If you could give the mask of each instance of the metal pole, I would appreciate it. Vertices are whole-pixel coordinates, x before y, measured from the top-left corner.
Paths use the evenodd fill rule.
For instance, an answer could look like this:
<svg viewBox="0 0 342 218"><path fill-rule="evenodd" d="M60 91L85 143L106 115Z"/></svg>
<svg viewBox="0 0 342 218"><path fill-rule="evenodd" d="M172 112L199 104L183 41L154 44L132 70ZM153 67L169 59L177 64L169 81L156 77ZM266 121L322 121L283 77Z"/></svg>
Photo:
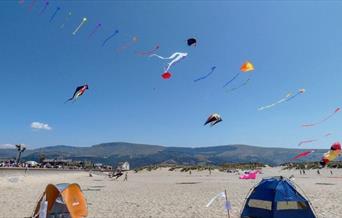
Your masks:
<svg viewBox="0 0 342 218"><path fill-rule="evenodd" d="M225 189L225 193L226 205L228 206L227 203L228 203L227 192ZM227 207L227 217L230 218L229 208Z"/></svg>

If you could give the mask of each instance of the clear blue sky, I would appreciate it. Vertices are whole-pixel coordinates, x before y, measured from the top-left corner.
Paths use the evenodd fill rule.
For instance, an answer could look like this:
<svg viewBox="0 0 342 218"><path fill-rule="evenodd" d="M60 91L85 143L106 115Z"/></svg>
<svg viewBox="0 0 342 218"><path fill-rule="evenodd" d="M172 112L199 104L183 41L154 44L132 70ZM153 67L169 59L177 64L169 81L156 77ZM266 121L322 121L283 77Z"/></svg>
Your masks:
<svg viewBox="0 0 342 218"><path fill-rule="evenodd" d="M241 143L261 146L296 147L298 142L305 139L320 138L319 142L306 147L319 148L328 148L331 143L341 138L341 128L342 114L337 114L334 118L319 126L305 129L300 127L301 124L321 119L342 105L342 2L334 1L182 1L159 2L155 1L52 1L44 13L39 15L44 5L42 0L37 0L32 12L27 9L32 0L26 0L22 6L16 1L0 1L0 87L1 105L0 144L13 143L23 143L36 147L60 144L86 146L103 142L122 141L156 144L170 146L205 146ZM189 53L188 57L172 68L173 78L166 81L160 78L165 61L136 55L134 51L149 50L158 43L161 47L157 54L167 56L177 51ZM248 85L232 93L226 93L222 85L239 71L239 67L246 60L251 60L255 66L252 79ZM257 111L258 107L275 101L294 90L305 87L306 93L291 101L269 110ZM64 104L65 100L71 96L75 88L85 83L89 83L89 89L76 103ZM202 126L209 114L219 112L224 121L213 127ZM133 36L139 36L139 43L119 54L114 50ZM29 126L33 122L47 123L53 130L34 131ZM197 83L192 80L207 73L212 66L217 67L213 75L207 79ZM188 48L184 41L194 35L199 41L196 48ZM120 29L119 34L101 48L101 42L116 29ZM75 36L71 34L84 16L89 20ZM100 21L102 27L90 40L86 37ZM63 29L59 28L70 10L73 14ZM51 24L49 20L58 5L61 9ZM328 138L322 137L328 131L334 134ZM246 77L240 76L234 85L238 84Z"/></svg>

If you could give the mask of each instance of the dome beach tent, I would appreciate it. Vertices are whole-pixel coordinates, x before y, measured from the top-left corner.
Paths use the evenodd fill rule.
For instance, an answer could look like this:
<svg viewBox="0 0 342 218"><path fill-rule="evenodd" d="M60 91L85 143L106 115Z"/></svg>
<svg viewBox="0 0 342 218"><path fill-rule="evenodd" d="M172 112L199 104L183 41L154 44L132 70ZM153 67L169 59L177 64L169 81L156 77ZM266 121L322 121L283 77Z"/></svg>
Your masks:
<svg viewBox="0 0 342 218"><path fill-rule="evenodd" d="M241 218L314 218L316 217L312 209L308 200L299 193L293 183L289 180L280 176L281 177L277 177L265 178L257 185L253 189L250 193L245 202L245 205L241 214Z"/></svg>
<svg viewBox="0 0 342 218"><path fill-rule="evenodd" d="M34 211L34 215L31 217L42 218L79 218L86 217L88 213L87 210L87 204L79 185L75 183L71 184L65 183L55 185L49 184L46 188L40 199L37 203L37 205Z"/></svg>

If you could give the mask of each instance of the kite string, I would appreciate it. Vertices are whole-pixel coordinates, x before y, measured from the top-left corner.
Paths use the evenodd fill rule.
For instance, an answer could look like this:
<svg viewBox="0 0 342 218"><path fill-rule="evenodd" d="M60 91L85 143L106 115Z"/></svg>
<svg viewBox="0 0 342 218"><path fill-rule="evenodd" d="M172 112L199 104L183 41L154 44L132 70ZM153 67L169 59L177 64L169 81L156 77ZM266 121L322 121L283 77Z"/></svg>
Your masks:
<svg viewBox="0 0 342 218"><path fill-rule="evenodd" d="M223 89L225 87L237 78L240 74L241 73L237 73L233 78L224 84Z"/></svg>
<svg viewBox="0 0 342 218"><path fill-rule="evenodd" d="M152 50L146 51L136 52L137 54L143 56L150 55L156 51L161 47L157 44Z"/></svg>

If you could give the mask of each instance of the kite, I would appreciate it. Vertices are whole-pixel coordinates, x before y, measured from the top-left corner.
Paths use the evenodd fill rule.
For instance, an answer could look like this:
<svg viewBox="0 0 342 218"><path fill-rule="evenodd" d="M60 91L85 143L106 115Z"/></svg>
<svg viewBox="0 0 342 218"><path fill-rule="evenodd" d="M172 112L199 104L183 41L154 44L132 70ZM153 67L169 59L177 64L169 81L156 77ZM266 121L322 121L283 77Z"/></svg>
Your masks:
<svg viewBox="0 0 342 218"><path fill-rule="evenodd" d="M115 32L109 36L103 41L102 46L104 46L107 42L109 40L117 34L119 33L119 30L115 30Z"/></svg>
<svg viewBox="0 0 342 218"><path fill-rule="evenodd" d="M76 101L79 97L83 95L88 88L88 86L86 83L85 85L77 87L72 97L67 100L66 102L71 101Z"/></svg>
<svg viewBox="0 0 342 218"><path fill-rule="evenodd" d="M327 137L329 136L332 135L332 133L328 133L323 136Z"/></svg>
<svg viewBox="0 0 342 218"><path fill-rule="evenodd" d="M298 144L298 146L302 146L300 145L305 144L313 142L318 141L317 139L311 139L313 140L308 140L300 141Z"/></svg>
<svg viewBox="0 0 342 218"><path fill-rule="evenodd" d="M31 11L36 2L36 0L32 0L30 5L29 6L29 11Z"/></svg>
<svg viewBox="0 0 342 218"><path fill-rule="evenodd" d="M163 79L166 79L164 80L169 79L170 79L172 75L170 72L166 72L161 75Z"/></svg>
<svg viewBox="0 0 342 218"><path fill-rule="evenodd" d="M242 71L238 73L230 80L224 84L223 88L225 87L237 78L240 74L242 72L243 73L249 72L254 70L254 66L251 62L247 61L240 67L240 71ZM246 84L243 85L248 84L246 83L248 82L250 78L249 77L248 81L244 83Z"/></svg>
<svg viewBox="0 0 342 218"><path fill-rule="evenodd" d="M321 120L315 123L307 124L303 124L302 127L310 127L321 124L322 123L328 120L332 117L338 112L340 111L340 108L336 108L334 112L328 116Z"/></svg>
<svg viewBox="0 0 342 218"><path fill-rule="evenodd" d="M137 52L138 55L144 56L148 56L152 54L157 51L157 50L161 47L157 44L152 50L146 51Z"/></svg>
<svg viewBox="0 0 342 218"><path fill-rule="evenodd" d="M45 11L49 4L49 2L47 1L45 1L45 4L41 12L40 13L41 16Z"/></svg>
<svg viewBox="0 0 342 218"><path fill-rule="evenodd" d="M94 29L88 36L88 38L92 37L92 34L93 36L102 25L101 23L98 23Z"/></svg>
<svg viewBox="0 0 342 218"><path fill-rule="evenodd" d="M220 115L216 113L215 113L211 115L210 115L207 120L204 124L205 125L206 125L210 123L210 126L213 126L222 121L222 119Z"/></svg>
<svg viewBox="0 0 342 218"><path fill-rule="evenodd" d="M305 89L299 89L297 93L293 95L291 94L293 93L288 93L285 97L269 105L263 106L258 108L259 111L262 110L274 107L275 106L284 102L286 102L294 98L300 94L303 94L305 91Z"/></svg>
<svg viewBox="0 0 342 218"><path fill-rule="evenodd" d="M59 7L57 7L55 11L52 15L49 21L51 23L57 14L58 12L61 8Z"/></svg>
<svg viewBox="0 0 342 218"><path fill-rule="evenodd" d="M194 38L191 38L187 39L187 45L190 46L196 46L197 44L197 40Z"/></svg>
<svg viewBox="0 0 342 218"><path fill-rule="evenodd" d="M216 68L216 66L214 66L212 67L210 72L204 76L200 77L199 78L194 80L194 82L197 82L201 80L205 79L211 75L214 71Z"/></svg>
<svg viewBox="0 0 342 218"><path fill-rule="evenodd" d="M172 61L168 63L166 68L165 68L164 72L168 72L168 71L172 65L185 58L186 56L187 58L188 53L177 52L173 53L170 57L163 57L156 54L153 54L149 56L151 57L155 56L157 57L164 60L165 59L173 59Z"/></svg>
<svg viewBox="0 0 342 218"><path fill-rule="evenodd" d="M64 27L66 22L68 21L72 14L70 11L65 19L65 22L59 27L62 28Z"/></svg>
<svg viewBox="0 0 342 218"><path fill-rule="evenodd" d="M218 198L223 198L225 200L224 207L225 209L228 213L229 215L229 210L233 209L232 208L231 202L228 199L227 195L226 190L225 191L218 194L210 200L206 206L207 207L208 207ZM230 215L227 216L230 217Z"/></svg>
<svg viewBox="0 0 342 218"><path fill-rule="evenodd" d="M75 35L76 35L76 34L83 25L87 20L87 19L88 18L84 17L79 25L74 31L72 34Z"/></svg>
<svg viewBox="0 0 342 218"><path fill-rule="evenodd" d="M290 160L295 160L299 158L307 156L315 151L313 150L309 151L303 152L299 154Z"/></svg>
<svg viewBox="0 0 342 218"><path fill-rule="evenodd" d="M130 47L132 45L138 41L138 38L135 36L133 36L131 41L126 43L121 46L122 47L117 48L117 52L121 52L126 49Z"/></svg>
<svg viewBox="0 0 342 218"><path fill-rule="evenodd" d="M19 3L20 4L24 4L25 2L25 0L19 0L18 4Z"/></svg>
<svg viewBox="0 0 342 218"><path fill-rule="evenodd" d="M246 179L244 180L249 179L256 179L258 172L259 171L250 171L252 172L244 173L244 174L239 176L239 179Z"/></svg>
<svg viewBox="0 0 342 218"><path fill-rule="evenodd" d="M331 146L330 151L327 152L323 155L322 160L320 163L322 167L325 167L329 162L334 160L335 159L339 156L340 156L341 152L341 144L338 142L336 142Z"/></svg>

